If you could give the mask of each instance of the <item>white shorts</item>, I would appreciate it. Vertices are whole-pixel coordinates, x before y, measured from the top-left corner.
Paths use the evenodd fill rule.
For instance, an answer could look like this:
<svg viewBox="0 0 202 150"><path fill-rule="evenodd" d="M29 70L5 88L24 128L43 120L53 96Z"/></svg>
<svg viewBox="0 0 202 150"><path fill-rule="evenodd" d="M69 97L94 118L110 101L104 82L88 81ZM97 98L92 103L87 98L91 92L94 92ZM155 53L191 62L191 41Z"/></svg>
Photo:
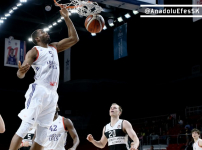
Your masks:
<svg viewBox="0 0 202 150"><path fill-rule="evenodd" d="M34 126L38 125L37 124L43 127L49 127L51 124L53 120L56 109L56 107L58 100L58 96L57 91L53 90L49 90L45 87L41 85L34 83L32 84L30 84L28 89L25 95L26 100L25 104L25 108L17 115L24 121L30 123Z"/></svg>

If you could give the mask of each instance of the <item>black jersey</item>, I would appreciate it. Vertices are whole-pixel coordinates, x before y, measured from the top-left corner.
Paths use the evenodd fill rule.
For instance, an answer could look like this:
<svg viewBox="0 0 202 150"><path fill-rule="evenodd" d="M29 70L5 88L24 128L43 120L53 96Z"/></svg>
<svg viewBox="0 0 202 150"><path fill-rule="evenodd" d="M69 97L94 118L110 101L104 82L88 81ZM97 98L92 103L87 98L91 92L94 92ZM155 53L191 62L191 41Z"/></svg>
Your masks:
<svg viewBox="0 0 202 150"><path fill-rule="evenodd" d="M128 134L126 134L123 130L123 120L121 119L119 119L117 123L112 127L110 124L110 123L105 126L105 133L104 133L106 137L108 140L108 145L110 150L129 150L129 146L128 142L129 142L128 138Z"/></svg>
<svg viewBox="0 0 202 150"><path fill-rule="evenodd" d="M31 129L33 130L30 130L24 138L23 141L29 141L27 142L32 143L32 139L34 136L35 129ZM22 147L18 150L30 150L30 148L31 146L27 147Z"/></svg>

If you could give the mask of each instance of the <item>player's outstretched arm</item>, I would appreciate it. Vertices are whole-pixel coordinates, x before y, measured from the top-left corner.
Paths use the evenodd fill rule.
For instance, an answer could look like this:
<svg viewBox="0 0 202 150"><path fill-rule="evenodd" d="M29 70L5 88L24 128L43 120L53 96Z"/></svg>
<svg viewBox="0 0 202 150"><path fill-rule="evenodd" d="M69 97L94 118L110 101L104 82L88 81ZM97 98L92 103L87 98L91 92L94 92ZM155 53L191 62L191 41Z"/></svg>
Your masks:
<svg viewBox="0 0 202 150"><path fill-rule="evenodd" d="M79 40L79 38L77 34L77 32L70 18L69 17L68 10L67 12L66 8L61 8L60 12L61 16L63 16L68 29L68 38L66 38L58 42L51 43L51 45L55 46L57 49L58 53L63 51L71 47L76 44Z"/></svg>
<svg viewBox="0 0 202 150"><path fill-rule="evenodd" d="M76 150L76 149L78 146L80 142L78 135L75 128L74 127L74 126L71 120L70 119L64 118L64 122L65 126L68 131L70 135L73 140L73 146L67 150Z"/></svg>
<svg viewBox="0 0 202 150"><path fill-rule="evenodd" d="M97 147L100 148L104 148L107 143L107 139L105 135L104 134L105 128L104 126L102 136L100 140L100 141L93 140L95 139L93 137L90 133L87 137L87 140L92 143Z"/></svg>
<svg viewBox="0 0 202 150"><path fill-rule="evenodd" d="M29 69L30 67L37 57L38 54L36 49L34 48L33 48L26 54L25 59L22 65L21 64L20 60L18 63L18 69L17 74L18 78L22 78L21 79L25 77L25 75Z"/></svg>
<svg viewBox="0 0 202 150"><path fill-rule="evenodd" d="M124 120L123 123L123 127L128 134L129 136L133 141L131 144L131 146L130 150L137 150L137 149L139 145L139 139L136 134L132 127L132 125L126 120Z"/></svg>
<svg viewBox="0 0 202 150"><path fill-rule="evenodd" d="M0 116L0 133L4 133L5 131L5 124L3 119L1 115Z"/></svg>

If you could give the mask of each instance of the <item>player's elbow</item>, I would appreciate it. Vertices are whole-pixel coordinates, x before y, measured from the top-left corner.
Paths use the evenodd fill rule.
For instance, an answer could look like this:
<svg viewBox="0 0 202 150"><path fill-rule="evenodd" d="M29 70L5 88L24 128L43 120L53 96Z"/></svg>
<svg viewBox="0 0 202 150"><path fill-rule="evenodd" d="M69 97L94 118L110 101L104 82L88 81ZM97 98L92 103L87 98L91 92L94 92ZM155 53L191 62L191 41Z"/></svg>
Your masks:
<svg viewBox="0 0 202 150"><path fill-rule="evenodd" d="M0 129L0 133L4 133L5 131L5 127Z"/></svg>

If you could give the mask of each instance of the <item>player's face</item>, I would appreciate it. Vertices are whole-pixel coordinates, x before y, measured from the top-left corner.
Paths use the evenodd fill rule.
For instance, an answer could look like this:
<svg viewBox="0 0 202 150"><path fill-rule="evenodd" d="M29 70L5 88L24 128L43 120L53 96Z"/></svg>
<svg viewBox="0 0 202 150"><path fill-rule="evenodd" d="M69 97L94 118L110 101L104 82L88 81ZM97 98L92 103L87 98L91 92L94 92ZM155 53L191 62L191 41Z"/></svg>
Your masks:
<svg viewBox="0 0 202 150"><path fill-rule="evenodd" d="M11 49L10 54L14 55L12 54L14 54L14 49Z"/></svg>
<svg viewBox="0 0 202 150"><path fill-rule="evenodd" d="M39 31L38 29L38 34L41 42L47 44L51 41L49 34L41 29Z"/></svg>
<svg viewBox="0 0 202 150"><path fill-rule="evenodd" d="M198 139L199 138L199 134L196 132L192 132L192 136L194 139Z"/></svg>
<svg viewBox="0 0 202 150"><path fill-rule="evenodd" d="M110 116L119 116L120 115L119 106L117 105L112 105L110 108Z"/></svg>

